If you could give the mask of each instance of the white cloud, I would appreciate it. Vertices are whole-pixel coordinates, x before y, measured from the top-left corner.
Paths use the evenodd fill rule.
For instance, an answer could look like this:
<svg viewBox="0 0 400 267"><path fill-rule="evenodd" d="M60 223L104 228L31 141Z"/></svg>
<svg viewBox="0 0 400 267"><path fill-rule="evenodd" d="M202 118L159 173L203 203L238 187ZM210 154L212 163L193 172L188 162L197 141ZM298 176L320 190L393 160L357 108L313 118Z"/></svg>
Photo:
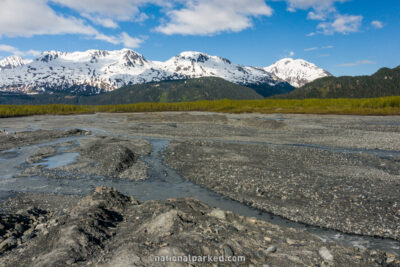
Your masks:
<svg viewBox="0 0 400 267"><path fill-rule="evenodd" d="M375 62L370 60L361 60L357 61L348 63L340 64L339 66L347 67L354 66L362 65L371 64L375 64Z"/></svg>
<svg viewBox="0 0 400 267"><path fill-rule="evenodd" d="M118 26L117 21L133 21L137 22L144 21L148 16L144 13L140 12L140 8L152 3L162 7L172 7L174 3L182 0L46 0L59 5L70 8L77 11L84 17L101 26L111 28L117 28Z"/></svg>
<svg viewBox="0 0 400 267"><path fill-rule="evenodd" d="M336 8L334 6L335 2L344 2L347 0L283 0L287 2L288 8L289 11L294 12L298 9L307 10L312 9L313 11L308 12L308 17L309 19L318 20L324 20L328 17L330 13L332 13L336 12Z"/></svg>
<svg viewBox="0 0 400 267"><path fill-rule="evenodd" d="M222 1L210 0L189 0L182 9L170 11L166 13L170 20L163 25L156 28L156 31L169 35L173 34L194 35L210 35L226 31L231 32L237 32L243 30L252 26L252 18L262 16L272 16L273 10L262 0L226 0Z"/></svg>
<svg viewBox="0 0 400 267"><path fill-rule="evenodd" d="M11 53L13 54L17 51L19 50L15 48L15 47L3 44L0 44L0 51L5 52Z"/></svg>
<svg viewBox="0 0 400 267"><path fill-rule="evenodd" d="M307 48L303 50L307 52L317 50L320 48L316 47L310 47L312 48Z"/></svg>
<svg viewBox="0 0 400 267"><path fill-rule="evenodd" d="M334 21L332 22L326 22L320 23L317 27L321 32L322 33L327 35L331 35L335 33L340 33L345 34L357 32L359 31L362 24L363 16L347 15L337 15Z"/></svg>
<svg viewBox="0 0 400 267"><path fill-rule="evenodd" d="M86 18L93 22L95 24L100 25L107 28L114 28L112 29L118 28L118 24L113 20L109 18L105 18L97 16L94 16L87 13L82 13L81 16Z"/></svg>
<svg viewBox="0 0 400 267"><path fill-rule="evenodd" d="M110 17L119 18L119 20L127 20L131 19L133 15L139 12L138 7L144 1L136 0L49 0L52 2L64 6L71 8L80 12L93 15L94 14Z"/></svg>
<svg viewBox="0 0 400 267"><path fill-rule="evenodd" d="M307 16L308 19L313 20L325 20L325 16L322 14L311 11L310 11Z"/></svg>
<svg viewBox="0 0 400 267"><path fill-rule="evenodd" d="M32 56L36 57L42 53L40 51L32 50L25 51L21 51L17 48L9 45L1 44L0 45L0 51L9 53L13 55L24 57L27 57Z"/></svg>
<svg viewBox="0 0 400 267"><path fill-rule="evenodd" d="M304 49L304 51L308 52L322 49L331 49L335 46L331 45L327 45L327 46L316 47L312 47Z"/></svg>
<svg viewBox="0 0 400 267"><path fill-rule="evenodd" d="M339 13L335 6L336 3L342 3L351 0L273 0L276 1L283 1L287 2L288 8L289 11L294 12L299 9L304 10L310 10L308 13L307 18L311 20L319 20L324 22L319 23L317 26L318 31L307 34L308 37L316 35L318 33L329 35L336 33L340 33L345 34L356 32L361 28L363 17L355 15L343 15Z"/></svg>
<svg viewBox="0 0 400 267"><path fill-rule="evenodd" d="M129 36L127 33L123 32L120 36L121 40L125 47L132 48L138 48L140 45L144 40L139 38Z"/></svg>
<svg viewBox="0 0 400 267"><path fill-rule="evenodd" d="M73 17L67 17L56 14L54 10L47 5L45 0L2 0L0 3L0 36L6 36L13 37L20 36L29 37L34 35L49 34L76 34L95 35L97 30L87 25L85 25L83 21Z"/></svg>
<svg viewBox="0 0 400 267"><path fill-rule="evenodd" d="M372 21L371 24L374 28L379 29L383 28L383 23L380 21L374 20L376 21Z"/></svg>
<svg viewBox="0 0 400 267"><path fill-rule="evenodd" d="M43 52L36 50L31 50L33 49L29 50L25 52L24 51L22 55L29 56L37 57Z"/></svg>
<svg viewBox="0 0 400 267"><path fill-rule="evenodd" d="M74 34L84 35L89 38L105 41L114 44L123 44L127 47L136 48L143 40L131 37L126 33L122 33L117 36L109 36L105 35L86 23L84 20L73 17L67 17L56 13L48 4L48 0L0 0L0 39L2 36L13 37L30 37L36 35L51 35ZM111 19L103 19L99 17L94 17L90 14L84 14L92 20L98 20L97 23L107 27L118 27ZM101 5L101 0L96 5L93 1L93 8L106 7ZM110 14L118 13L110 6L106 6L110 8ZM75 2L71 0L62 0L64 2ZM87 5L90 1L81 1ZM102 1L107 2L111 3L111 1ZM60 0L56 1L61 2Z"/></svg>
<svg viewBox="0 0 400 267"><path fill-rule="evenodd" d="M95 39L108 42L114 44L114 45L123 44L125 47L134 49L139 47L144 41L143 39L132 37L128 34L124 32L119 35L115 36L111 36L102 34L95 35Z"/></svg>
<svg viewBox="0 0 400 267"><path fill-rule="evenodd" d="M292 57L296 54L292 51L290 51L289 56Z"/></svg>
<svg viewBox="0 0 400 267"><path fill-rule="evenodd" d="M318 47L313 47L304 49L304 51L308 52L322 49L331 49L335 47L331 45L330 45L326 46Z"/></svg>

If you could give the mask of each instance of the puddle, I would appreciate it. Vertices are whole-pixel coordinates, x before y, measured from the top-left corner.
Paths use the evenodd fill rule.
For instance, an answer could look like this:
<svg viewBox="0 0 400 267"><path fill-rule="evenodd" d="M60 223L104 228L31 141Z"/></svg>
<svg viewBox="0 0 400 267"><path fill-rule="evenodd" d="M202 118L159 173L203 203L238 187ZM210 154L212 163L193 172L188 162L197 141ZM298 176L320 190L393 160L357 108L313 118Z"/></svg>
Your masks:
<svg viewBox="0 0 400 267"><path fill-rule="evenodd" d="M44 143L24 147L16 148L0 152L0 179L9 179L20 172L21 164L25 163L26 159L35 154L38 148L43 146L47 146L64 143L65 142L76 141L84 136L75 136L73 137L63 138Z"/></svg>
<svg viewBox="0 0 400 267"><path fill-rule="evenodd" d="M73 163L77 161L79 154L80 153L67 152L63 152L66 150L70 148L75 147L79 145L75 139L73 145L61 146L61 147L57 149L56 155L49 157L45 158L40 162L31 165L45 165L47 169L51 169L59 167L62 167Z"/></svg>
<svg viewBox="0 0 400 267"><path fill-rule="evenodd" d="M63 153L61 154L46 158L43 162L41 162L33 164L34 165L44 165L47 167L45 168L51 169L59 167L62 167L70 164L76 162L77 159L79 155L79 153Z"/></svg>

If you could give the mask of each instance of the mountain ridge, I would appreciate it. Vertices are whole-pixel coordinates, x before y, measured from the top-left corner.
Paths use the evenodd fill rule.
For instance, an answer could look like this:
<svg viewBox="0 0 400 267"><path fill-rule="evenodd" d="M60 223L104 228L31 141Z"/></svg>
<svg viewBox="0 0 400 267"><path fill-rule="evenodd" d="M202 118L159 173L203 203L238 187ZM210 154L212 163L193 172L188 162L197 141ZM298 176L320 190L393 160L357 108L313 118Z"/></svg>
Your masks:
<svg viewBox="0 0 400 267"><path fill-rule="evenodd" d="M283 79L261 67L252 67L233 63L229 60L221 57L209 55L205 53L192 51L185 51L171 58L164 62L147 60L144 56L130 49L108 51L104 50L94 50L71 52L48 51L43 53L33 61L26 64L17 64L13 67L0 71L0 90L10 92L29 94L35 93L68 92L74 94L97 94L114 90L128 85L169 80L175 80L206 77L218 77L237 84L253 87L262 87L266 95L270 94L268 90L274 91L274 87L282 89L283 93L293 90L292 86Z"/></svg>

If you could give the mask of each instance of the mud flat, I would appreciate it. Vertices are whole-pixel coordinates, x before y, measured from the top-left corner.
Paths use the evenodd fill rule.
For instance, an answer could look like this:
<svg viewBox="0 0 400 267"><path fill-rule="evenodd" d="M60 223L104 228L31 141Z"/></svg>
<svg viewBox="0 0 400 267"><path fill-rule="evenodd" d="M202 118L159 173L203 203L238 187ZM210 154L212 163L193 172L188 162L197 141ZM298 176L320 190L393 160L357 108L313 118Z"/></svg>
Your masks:
<svg viewBox="0 0 400 267"><path fill-rule="evenodd" d="M279 266L306 265L361 266L399 265L400 235L400 117L367 117L347 116L231 114L165 112L140 114L103 114L68 116L38 116L0 120L0 127L14 133L10 136L0 136L0 180L1 221L0 265L13 266L154 266L154 256L183 255L246 256L245 264ZM118 190L106 189L100 186L114 187Z"/></svg>
<svg viewBox="0 0 400 267"><path fill-rule="evenodd" d="M67 196L24 194L3 204L13 215L2 215L1 229L0 260L1 266L188 266L186 262L161 262L170 256L209 255L226 259L225 265L236 266L260 266L265 263L274 266L308 266L320 264L342 266L372 266L400 263L399 258L392 254L362 249L341 247L334 244L325 244L320 240L302 231L279 227L266 222L240 216L233 213L213 208L194 199L169 199L165 201L149 201L141 203L133 197L127 197L110 188L97 188L95 192L76 201ZM218 260L202 258L191 264L197 266L219 264ZM29 204L37 204L37 208L30 207Z"/></svg>
<svg viewBox="0 0 400 267"><path fill-rule="evenodd" d="M291 220L338 230L343 232L375 236L388 237L400 240L400 179L399 159L377 157L372 155L333 152L316 148L279 145L275 146L258 144L232 144L225 142L195 141L176 142L171 143L166 154L166 163L174 168L183 176L195 183L226 196L256 208L280 215Z"/></svg>

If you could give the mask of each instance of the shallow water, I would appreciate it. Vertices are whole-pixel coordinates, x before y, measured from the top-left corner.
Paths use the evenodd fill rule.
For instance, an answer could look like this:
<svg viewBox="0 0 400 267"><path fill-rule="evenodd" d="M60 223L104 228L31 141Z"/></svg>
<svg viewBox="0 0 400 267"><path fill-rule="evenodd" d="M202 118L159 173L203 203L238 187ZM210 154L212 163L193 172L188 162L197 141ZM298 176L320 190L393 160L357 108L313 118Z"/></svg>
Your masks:
<svg viewBox="0 0 400 267"><path fill-rule="evenodd" d="M78 142L77 144L75 139L75 143L73 145L63 146L57 149L57 154L53 156L46 158L42 161L34 164L32 165L42 165L47 166L44 168L51 169L66 166L73 163L77 161L79 154L80 153L67 152L63 152L71 147L78 146Z"/></svg>
<svg viewBox="0 0 400 267"><path fill-rule="evenodd" d="M46 165L46 168L51 169L68 165L72 163L76 162L77 159L79 155L79 153L74 153L70 152L72 153L63 153L59 155L56 155L52 157L47 158L44 162L38 163L36 164L39 165Z"/></svg>
<svg viewBox="0 0 400 267"><path fill-rule="evenodd" d="M0 200L13 196L18 192L30 192L51 193L85 195L92 192L95 188L100 186L113 187L124 194L133 196L140 201L155 200L165 200L169 198L176 198L191 197L199 200L211 206L226 210L232 211L243 216L252 217L279 225L305 230L326 242L335 242L347 246L362 247L387 251L400 255L400 242L393 240L345 234L332 230L324 229L294 222L275 215L257 210L240 203L224 197L216 193L194 184L183 178L172 169L164 165L162 159L162 153L169 143L168 139L156 139L144 138L152 143L153 147L152 153L142 159L147 163L149 179L142 181L134 181L126 179L113 179L106 177L89 175L83 179L78 179L71 175L60 178L32 177L26 178L12 178L12 176L20 171L21 164L41 146L63 143L69 141L77 142L80 137L70 137L56 140L52 142L0 152ZM72 145L68 145L59 148L55 156L47 158L41 165L45 164L49 169L67 165L77 159L78 153L63 152Z"/></svg>

